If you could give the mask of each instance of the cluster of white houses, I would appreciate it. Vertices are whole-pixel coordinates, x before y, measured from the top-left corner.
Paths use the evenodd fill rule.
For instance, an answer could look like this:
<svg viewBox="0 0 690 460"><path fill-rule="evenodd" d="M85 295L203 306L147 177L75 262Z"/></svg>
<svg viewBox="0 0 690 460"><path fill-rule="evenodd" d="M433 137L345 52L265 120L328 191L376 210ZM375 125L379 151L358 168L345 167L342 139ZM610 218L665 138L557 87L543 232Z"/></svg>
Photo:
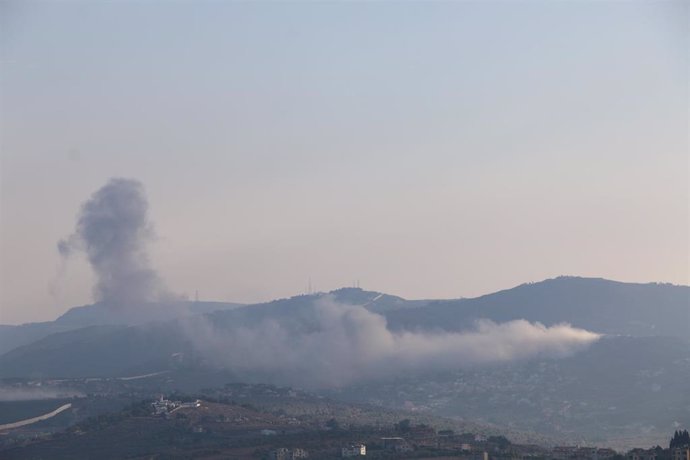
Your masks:
<svg viewBox="0 0 690 460"><path fill-rule="evenodd" d="M289 460L304 459L310 457L307 451L301 448L287 449L289 448L279 448L270 452L268 456L268 460Z"/></svg>
<svg viewBox="0 0 690 460"><path fill-rule="evenodd" d="M186 407L200 407L202 401L198 400L191 402L171 401L167 399L164 399L162 395L159 400L154 401L151 405L152 406L154 415L166 415L171 413L178 409Z"/></svg>
<svg viewBox="0 0 690 460"><path fill-rule="evenodd" d="M346 446L341 448L341 457L346 458L362 456L366 456L366 446L363 444L351 444L353 445Z"/></svg>

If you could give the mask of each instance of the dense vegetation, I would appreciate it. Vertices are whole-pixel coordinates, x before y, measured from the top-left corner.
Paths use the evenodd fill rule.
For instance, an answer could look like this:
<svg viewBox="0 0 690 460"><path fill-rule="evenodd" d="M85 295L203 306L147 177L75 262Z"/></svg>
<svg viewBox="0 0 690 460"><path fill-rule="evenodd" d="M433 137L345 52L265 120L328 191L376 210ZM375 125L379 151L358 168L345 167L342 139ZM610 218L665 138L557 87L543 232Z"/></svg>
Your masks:
<svg viewBox="0 0 690 460"><path fill-rule="evenodd" d="M690 447L690 434L687 430L679 431L681 430L676 430L673 437L670 442L670 448L683 447L687 446Z"/></svg>

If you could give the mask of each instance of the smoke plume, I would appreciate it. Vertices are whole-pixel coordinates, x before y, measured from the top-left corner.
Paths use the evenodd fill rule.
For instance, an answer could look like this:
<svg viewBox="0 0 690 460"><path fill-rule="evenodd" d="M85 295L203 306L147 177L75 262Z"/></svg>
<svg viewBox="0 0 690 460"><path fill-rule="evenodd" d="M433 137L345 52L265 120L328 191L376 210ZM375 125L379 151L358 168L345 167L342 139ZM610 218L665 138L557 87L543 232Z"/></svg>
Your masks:
<svg viewBox="0 0 690 460"><path fill-rule="evenodd" d="M340 304L327 294L297 309L264 316L259 315L248 321L214 323L211 315L181 319L182 333L206 365L233 370L244 379L314 387L342 386L357 381L393 376L408 372L448 370L484 363L506 362L538 356L560 357L574 352L597 340L600 335L563 324L547 327L541 324L520 320L498 324L487 320L478 322L474 329L461 332L440 332L392 331L388 329L385 317L361 306ZM148 205L142 184L130 179L112 179L82 205L74 234L58 243L62 256L83 251L97 277L94 292L96 299L110 306L125 307L161 300L169 295L149 261L147 247L154 237L148 217Z"/></svg>
<svg viewBox="0 0 690 460"><path fill-rule="evenodd" d="M78 391L66 388L20 388L0 385L0 402L15 401L21 401L68 398L78 397L82 397L85 395Z"/></svg>
<svg viewBox="0 0 690 460"><path fill-rule="evenodd" d="M126 307L160 299L167 296L167 291L155 270L151 267L146 247L152 240L154 236L148 217L148 204L142 183L132 179L114 178L96 192L83 204L79 213L75 231L72 235L58 243L58 250L62 256L66 257L75 252L84 252L97 278L93 291L95 299L114 307Z"/></svg>
<svg viewBox="0 0 690 460"><path fill-rule="evenodd" d="M394 376L404 372L447 370L480 364L506 362L538 356L551 357L563 357L580 350L598 339L600 335L564 324L547 327L542 324L519 320L499 324L486 320L480 321L473 330L461 332L393 332L388 329L385 318L361 306L343 305L326 296L310 305L305 311L283 318L270 317L249 325L233 324L220 327L205 319L197 318L186 323L186 334L208 364L232 370L243 376L283 384L294 384L310 387L329 387L345 385L352 382Z"/></svg>

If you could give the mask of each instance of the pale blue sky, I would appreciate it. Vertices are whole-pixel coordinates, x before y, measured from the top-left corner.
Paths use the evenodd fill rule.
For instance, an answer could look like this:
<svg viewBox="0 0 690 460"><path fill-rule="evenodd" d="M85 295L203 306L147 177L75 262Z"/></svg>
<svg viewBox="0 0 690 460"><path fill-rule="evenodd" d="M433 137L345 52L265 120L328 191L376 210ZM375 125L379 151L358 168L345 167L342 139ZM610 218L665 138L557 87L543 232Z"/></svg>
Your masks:
<svg viewBox="0 0 690 460"><path fill-rule="evenodd" d="M256 301L300 293L311 276L316 289L329 290L360 279L363 287L412 298L470 296L562 274L687 284L689 251L688 138L688 2L435 2L431 3L53 2L0 2L2 121L0 176L0 324L52 319L71 305L91 302L91 276L83 260L61 265L54 243L71 232L79 205L112 176L135 177L146 185L159 240L151 250L154 263L175 291L217 300Z"/></svg>

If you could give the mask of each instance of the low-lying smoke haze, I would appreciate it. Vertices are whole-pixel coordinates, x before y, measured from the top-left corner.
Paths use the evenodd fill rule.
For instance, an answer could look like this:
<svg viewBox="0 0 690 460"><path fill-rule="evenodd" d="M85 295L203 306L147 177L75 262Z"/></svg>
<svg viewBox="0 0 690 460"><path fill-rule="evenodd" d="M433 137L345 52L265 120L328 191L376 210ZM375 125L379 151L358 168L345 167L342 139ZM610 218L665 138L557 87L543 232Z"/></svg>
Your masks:
<svg viewBox="0 0 690 460"><path fill-rule="evenodd" d="M114 307L127 307L151 301L156 301L170 297L167 289L155 270L151 266L147 248L154 237L153 228L148 217L148 204L142 183L132 179L114 178L97 191L82 206L78 216L75 232L58 243L58 250L64 258L76 252L84 252L97 279L93 292L96 300Z"/></svg>
<svg viewBox="0 0 690 460"><path fill-rule="evenodd" d="M342 385L358 380L380 378L407 371L442 370L479 364L509 361L537 356L559 357L568 355L597 340L598 334L564 324L549 327L524 320L497 323L486 320L478 322L475 329L459 333L439 332L390 331L384 317L361 306L337 303L331 295L319 296L302 308L279 317L268 317L252 324L243 323L215 325L210 315L181 320L182 330L206 364L232 370L242 375L279 383L296 384L311 387L328 387ZM74 234L58 243L58 248L64 257L81 250L85 253L97 279L94 289L95 298L111 307L146 306L147 302L168 300L169 308L175 308L173 300L149 260L147 248L153 239L152 225L148 217L148 205L142 184L136 180L116 178L94 193L81 209Z"/></svg>
<svg viewBox="0 0 690 460"><path fill-rule="evenodd" d="M18 388L7 386L0 386L0 402L13 401L24 401L37 400L82 397L85 395L81 392L65 388L56 389L52 388Z"/></svg>
<svg viewBox="0 0 690 460"><path fill-rule="evenodd" d="M487 320L478 322L475 329L459 333L437 332L393 332L388 329L385 318L360 306L340 304L327 295L313 302L307 309L297 313L298 319L291 317L284 321L268 318L254 325L234 325L218 328L205 317L185 321L185 331L189 339L209 364L238 372L242 375L284 384L294 384L310 387L329 387L346 385L355 381L388 377L404 372L449 370L473 365L505 362L539 356L562 357L572 354L599 339L598 334L564 324L547 327L539 323L518 320L498 324Z"/></svg>

